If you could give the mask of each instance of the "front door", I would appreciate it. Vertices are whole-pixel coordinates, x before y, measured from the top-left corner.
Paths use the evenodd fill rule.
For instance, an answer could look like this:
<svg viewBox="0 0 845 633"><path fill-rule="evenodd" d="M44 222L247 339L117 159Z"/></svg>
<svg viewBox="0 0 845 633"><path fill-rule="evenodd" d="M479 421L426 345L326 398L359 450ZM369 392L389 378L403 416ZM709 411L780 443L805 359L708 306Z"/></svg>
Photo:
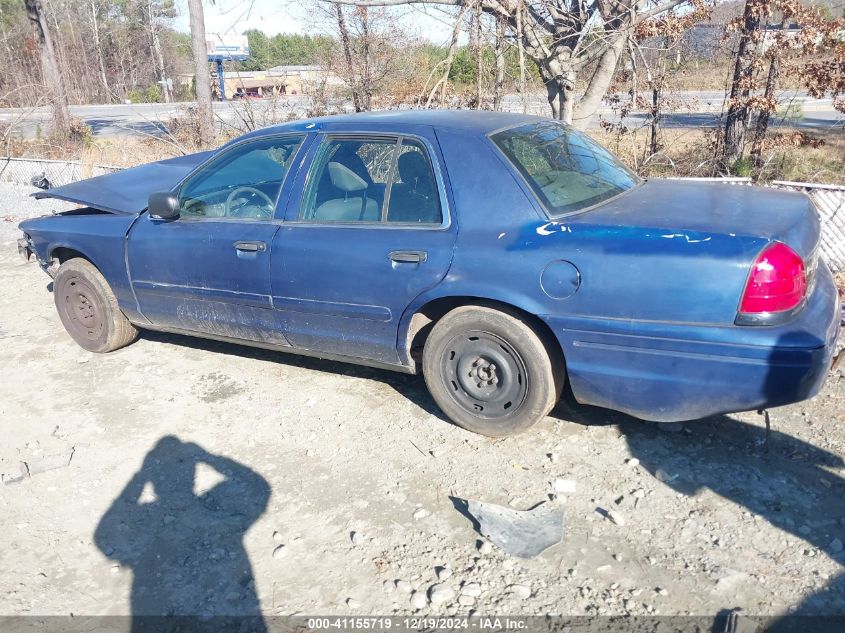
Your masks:
<svg viewBox="0 0 845 633"><path fill-rule="evenodd" d="M397 334L399 322L406 308L417 295L438 283L449 272L456 229L449 216L447 198L433 133L420 136L328 134L312 147L309 173L300 175L285 220L274 239L271 278L274 308L283 316L285 332L293 346L324 353L370 359L388 363L398 363Z"/></svg>
<svg viewBox="0 0 845 633"><path fill-rule="evenodd" d="M278 200L283 197L285 178L303 139L300 134L245 141L221 153L187 179L179 189L180 217L170 221L155 219L144 213L132 228L128 238L128 267L139 310L152 323L163 328L286 345L278 315L271 307L270 276L271 244L280 224L274 218Z"/></svg>

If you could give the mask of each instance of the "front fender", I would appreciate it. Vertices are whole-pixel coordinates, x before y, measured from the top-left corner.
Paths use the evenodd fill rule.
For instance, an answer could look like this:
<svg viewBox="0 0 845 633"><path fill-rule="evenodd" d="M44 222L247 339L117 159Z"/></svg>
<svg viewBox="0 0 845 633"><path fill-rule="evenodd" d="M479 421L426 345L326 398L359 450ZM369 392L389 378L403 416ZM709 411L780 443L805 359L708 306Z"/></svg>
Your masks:
<svg viewBox="0 0 845 633"><path fill-rule="evenodd" d="M126 235L138 216L105 214L89 210L72 212L28 220L18 226L29 238L36 256L43 267L50 265L57 249L63 248L78 252L91 262L104 276L115 294L121 309L132 320L145 320L138 313L128 276L125 260Z"/></svg>

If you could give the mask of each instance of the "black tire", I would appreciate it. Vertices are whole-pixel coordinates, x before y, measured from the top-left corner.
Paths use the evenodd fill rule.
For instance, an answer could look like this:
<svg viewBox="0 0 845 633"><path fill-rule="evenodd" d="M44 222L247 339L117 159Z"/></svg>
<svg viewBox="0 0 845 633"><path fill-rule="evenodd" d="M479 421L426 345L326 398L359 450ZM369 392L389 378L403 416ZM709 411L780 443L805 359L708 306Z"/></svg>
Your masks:
<svg viewBox="0 0 845 633"><path fill-rule="evenodd" d="M53 292L55 304L60 318L67 332L76 343L88 351L99 353L114 351L134 341L138 335L138 329L128 321L119 308L115 296L103 275L87 260L80 258L72 258L61 264L55 276Z"/></svg>
<svg viewBox="0 0 845 633"><path fill-rule="evenodd" d="M522 432L541 420L559 400L565 376L563 360L545 345L542 336L517 314L488 307L473 305L456 308L448 313L435 324L427 338L423 352L423 373L430 393L443 412L458 425L468 430L491 437L501 437Z"/></svg>

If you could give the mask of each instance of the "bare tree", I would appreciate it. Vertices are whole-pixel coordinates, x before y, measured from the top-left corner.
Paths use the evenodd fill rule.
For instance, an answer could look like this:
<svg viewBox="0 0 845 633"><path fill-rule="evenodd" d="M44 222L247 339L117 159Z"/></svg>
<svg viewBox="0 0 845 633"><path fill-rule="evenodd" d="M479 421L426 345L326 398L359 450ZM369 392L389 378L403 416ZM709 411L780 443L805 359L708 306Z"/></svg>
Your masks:
<svg viewBox="0 0 845 633"><path fill-rule="evenodd" d="M742 25L735 62L725 126L724 145L722 160L726 169L735 162L743 153L751 109L749 99L753 85L753 78L756 56L755 45L759 38L757 32L760 26L760 13L755 6L755 0L746 0L742 21Z"/></svg>
<svg viewBox="0 0 845 633"><path fill-rule="evenodd" d="M627 40L638 25L681 5L698 5L704 0L337 0L342 3L363 6L391 6L413 4L434 4L464 7L479 2L482 12L504 19L520 39L525 52L535 63L547 89L549 103L554 117L584 128L600 104L612 79ZM592 70L585 92L577 102L575 96L576 81L588 70Z"/></svg>
<svg viewBox="0 0 845 633"><path fill-rule="evenodd" d="M196 98L198 111L200 140L203 145L208 146L213 142L214 130L213 125L211 88L209 76L208 56L205 37L204 13L201 0L187 0L189 11L192 50L194 61Z"/></svg>
<svg viewBox="0 0 845 633"><path fill-rule="evenodd" d="M719 166L724 171L730 171L743 156L746 148L746 138L752 114L758 113L751 154L758 169L763 164L762 153L770 116L779 106L775 92L781 67L786 67L792 76L798 77L811 96L819 98L828 94L835 98L845 92L845 40L841 37L845 27L845 19L825 17L818 8L805 6L798 0L746 0L743 16L728 23L727 32L738 31L739 39L722 145L717 154ZM769 63L764 87L761 95L758 76L767 58ZM790 35L783 26L788 22L799 24L797 32ZM769 25L774 16L779 16L780 24Z"/></svg>
<svg viewBox="0 0 845 633"><path fill-rule="evenodd" d="M40 56L43 81L53 109L53 130L57 135L66 136L70 128L70 118L67 95L63 78L59 68L51 36L40 0L24 0L25 9L32 25Z"/></svg>
<svg viewBox="0 0 845 633"><path fill-rule="evenodd" d="M359 88L359 83L356 76L355 67L353 63L351 45L349 33L344 15L342 4L336 4L335 7L337 19L337 25L343 51L347 74L346 81L352 94L353 104L356 112L360 112L364 110L363 102Z"/></svg>
<svg viewBox="0 0 845 633"><path fill-rule="evenodd" d="M505 21L501 18L497 16L496 21L496 28L494 46L495 68L495 73L493 95L493 109L497 111L501 110L504 89L505 71L505 49L506 27Z"/></svg>

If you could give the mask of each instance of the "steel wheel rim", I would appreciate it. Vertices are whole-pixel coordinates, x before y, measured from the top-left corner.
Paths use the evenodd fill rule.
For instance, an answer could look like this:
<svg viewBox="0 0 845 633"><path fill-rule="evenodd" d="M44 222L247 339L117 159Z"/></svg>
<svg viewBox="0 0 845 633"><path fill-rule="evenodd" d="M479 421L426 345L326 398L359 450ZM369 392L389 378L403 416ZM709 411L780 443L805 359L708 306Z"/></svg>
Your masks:
<svg viewBox="0 0 845 633"><path fill-rule="evenodd" d="M66 280L62 286L61 298L64 306L64 312L67 318L69 327L75 335L88 341L96 341L101 337L104 326L103 312L96 292L90 284L79 276L73 276Z"/></svg>
<svg viewBox="0 0 845 633"><path fill-rule="evenodd" d="M453 399L460 407L478 417L491 420L500 419L511 415L521 407L525 400L528 390L528 377L524 361L516 350L505 339L485 331L469 331L453 338L446 347L440 362L441 376L448 391Z"/></svg>

